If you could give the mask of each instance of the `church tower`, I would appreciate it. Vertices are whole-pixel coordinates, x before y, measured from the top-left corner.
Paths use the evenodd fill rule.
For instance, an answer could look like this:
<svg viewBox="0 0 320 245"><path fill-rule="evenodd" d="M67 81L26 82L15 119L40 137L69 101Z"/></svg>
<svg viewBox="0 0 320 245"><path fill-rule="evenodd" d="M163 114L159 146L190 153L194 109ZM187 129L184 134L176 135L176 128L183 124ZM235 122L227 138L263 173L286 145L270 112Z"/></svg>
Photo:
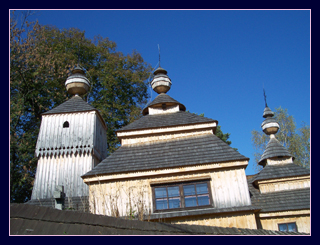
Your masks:
<svg viewBox="0 0 320 245"><path fill-rule="evenodd" d="M80 176L91 170L101 161L107 156L106 124L97 110L82 99L80 96L86 94L90 88L90 83L85 74L84 70L77 66L72 70L72 74L66 80L65 85L68 93L73 95L73 97L53 109L42 114L42 120L38 137L35 153L38 158L37 170L31 200L52 199L55 188L59 185L64 187L65 196L70 198L75 197L88 197L89 193L88 186L85 184Z"/></svg>

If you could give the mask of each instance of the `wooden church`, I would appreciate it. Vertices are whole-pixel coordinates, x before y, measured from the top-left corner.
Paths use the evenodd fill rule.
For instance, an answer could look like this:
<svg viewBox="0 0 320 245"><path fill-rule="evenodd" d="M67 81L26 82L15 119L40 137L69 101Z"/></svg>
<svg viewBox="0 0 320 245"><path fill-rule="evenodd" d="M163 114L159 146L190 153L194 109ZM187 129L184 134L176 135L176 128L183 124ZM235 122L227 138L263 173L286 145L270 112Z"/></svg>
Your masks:
<svg viewBox="0 0 320 245"><path fill-rule="evenodd" d="M66 81L66 89L74 96L66 102L43 114L36 150L39 159L32 197L28 204L49 205L54 202L53 196L57 186L63 186L65 195L65 206L72 205L78 209L87 207L91 213L126 218L138 218L142 220L182 224L195 224L211 226L294 231L310 233L310 171L293 163L294 159L275 137L279 127L273 116L273 112L266 106L263 116L262 130L271 138L259 163L264 167L259 173L253 176L246 176L245 172L249 159L232 148L215 135L218 121L187 112L185 105L166 95L172 84L166 70L160 67L154 71L152 87L159 95L143 109L141 118L117 131L117 136L122 144L112 155L106 156L106 126L98 111L83 100L80 95L87 93L90 83L81 68L76 67Z"/></svg>

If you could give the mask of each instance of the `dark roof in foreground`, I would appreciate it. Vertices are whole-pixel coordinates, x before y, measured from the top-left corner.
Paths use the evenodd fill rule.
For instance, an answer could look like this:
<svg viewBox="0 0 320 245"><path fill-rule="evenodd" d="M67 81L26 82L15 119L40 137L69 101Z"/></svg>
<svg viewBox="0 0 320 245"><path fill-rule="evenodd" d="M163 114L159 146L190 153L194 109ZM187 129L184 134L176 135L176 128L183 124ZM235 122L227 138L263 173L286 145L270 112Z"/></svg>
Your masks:
<svg viewBox="0 0 320 245"><path fill-rule="evenodd" d="M259 162L260 165L263 164L264 160L274 157L282 157L286 156L290 157L292 156L286 148L275 138L271 138L268 143L265 150L260 159ZM293 158L294 160L294 157Z"/></svg>
<svg viewBox="0 0 320 245"><path fill-rule="evenodd" d="M248 160L250 159L242 155L213 134L207 135L180 138L170 141L149 143L133 145L126 145L122 146L108 157L98 164L94 169L83 175L83 176L87 176L125 172L148 170L152 170L166 168L190 166L219 162L242 160Z"/></svg>
<svg viewBox="0 0 320 245"><path fill-rule="evenodd" d="M284 163L286 164L268 165L266 166L255 176L254 181L261 180L265 180L278 178L291 177L309 175L311 171L301 166L299 166L293 163Z"/></svg>
<svg viewBox="0 0 320 245"><path fill-rule="evenodd" d="M47 207L43 207L25 204L16 204L12 203L10 206L10 235L98 235L311 235L306 233L284 232L259 229L227 228L208 226L176 224L130 220L81 212L71 211L62 211Z"/></svg>
<svg viewBox="0 0 320 245"><path fill-rule="evenodd" d="M204 123L214 122L219 123L215 120L197 115L193 113L181 111L177 112L164 114L148 115L147 115L122 128L118 130L118 132L122 131L137 130L152 128L178 126L195 124Z"/></svg>
<svg viewBox="0 0 320 245"><path fill-rule="evenodd" d="M304 209L310 209L310 188L305 188L290 190L278 191L267 193L261 194L258 188L254 187L253 183L255 178L251 178L248 180L249 192L250 192L252 205L261 208L260 213L265 213L272 212L301 210Z"/></svg>
<svg viewBox="0 0 320 245"><path fill-rule="evenodd" d="M59 105L51 110L47 111L48 112L43 113L43 115L50 114L69 113L76 112L90 111L95 110L97 111L97 109L90 105L86 102L79 96L73 96L73 97L69 99L63 103Z"/></svg>

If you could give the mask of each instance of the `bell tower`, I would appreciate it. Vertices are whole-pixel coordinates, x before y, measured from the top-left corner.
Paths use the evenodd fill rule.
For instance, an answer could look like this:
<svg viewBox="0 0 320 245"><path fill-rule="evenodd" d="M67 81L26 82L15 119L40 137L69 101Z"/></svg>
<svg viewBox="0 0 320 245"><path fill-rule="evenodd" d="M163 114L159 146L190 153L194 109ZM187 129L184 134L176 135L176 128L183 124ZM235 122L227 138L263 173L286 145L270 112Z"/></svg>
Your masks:
<svg viewBox="0 0 320 245"><path fill-rule="evenodd" d="M57 185L64 186L64 192L66 197L87 197L89 194L88 186L85 184L80 176L86 173L92 169L107 156L107 152L106 125L99 112L79 96L86 94L90 88L90 82L86 76L84 70L77 65L72 71L72 73L66 80L65 85L67 90L73 97L53 109L42 114L42 120L36 146L35 153L38 158L37 168L31 200L51 199Z"/></svg>

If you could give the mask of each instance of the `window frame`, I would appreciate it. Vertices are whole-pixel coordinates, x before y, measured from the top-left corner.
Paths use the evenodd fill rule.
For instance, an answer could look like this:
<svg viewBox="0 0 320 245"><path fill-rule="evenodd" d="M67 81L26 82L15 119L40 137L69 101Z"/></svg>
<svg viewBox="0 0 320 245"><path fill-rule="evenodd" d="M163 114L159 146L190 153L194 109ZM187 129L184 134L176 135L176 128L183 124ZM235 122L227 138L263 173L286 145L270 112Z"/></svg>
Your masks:
<svg viewBox="0 0 320 245"><path fill-rule="evenodd" d="M213 207L213 202L211 188L210 179L205 179L201 180L196 180L184 181L172 183L151 184L152 192L153 212L155 213L173 211L187 210L198 209L204 208ZM202 183L206 183L208 188L209 201L209 205L204 205L198 206L200 205L190 207L186 207L185 204L185 198L183 188L184 185L196 184L200 184ZM156 205L155 188L166 187L172 187L174 186L178 186L179 188L180 207L178 208L157 209ZM166 199L167 198L168 204L169 206L169 200L168 193ZM195 197L198 197L197 193Z"/></svg>
<svg viewBox="0 0 320 245"><path fill-rule="evenodd" d="M280 225L286 225L287 227L287 231L284 232L291 232L293 231L289 231L288 226L290 224L294 224L296 228L296 231L294 232L298 232L298 227L296 223L297 222L290 222L286 223L280 223L276 224L278 225L278 229L280 232Z"/></svg>

